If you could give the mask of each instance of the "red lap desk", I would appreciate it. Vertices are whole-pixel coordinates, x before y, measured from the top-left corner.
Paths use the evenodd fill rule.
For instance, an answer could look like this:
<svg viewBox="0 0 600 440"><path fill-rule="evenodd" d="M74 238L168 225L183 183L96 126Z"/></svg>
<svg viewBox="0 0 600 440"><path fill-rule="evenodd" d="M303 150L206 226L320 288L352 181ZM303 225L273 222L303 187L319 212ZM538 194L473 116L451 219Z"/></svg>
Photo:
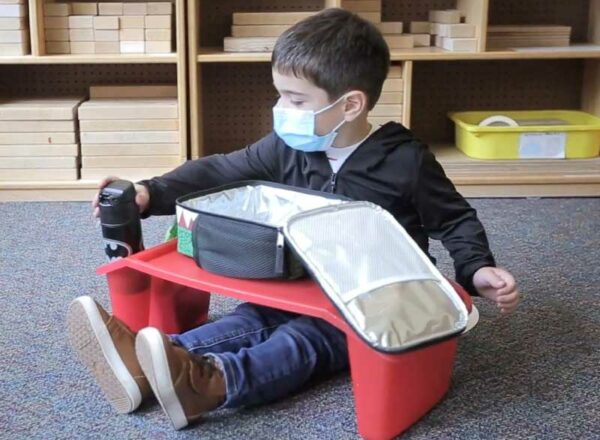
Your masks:
<svg viewBox="0 0 600 440"><path fill-rule="evenodd" d="M407 429L439 402L448 390L457 346L457 337L422 348L395 355L383 354L371 348L359 338L342 318L334 306L315 282L310 279L291 281L242 280L211 274L196 266L192 259L178 253L176 239L103 266L96 271L107 276L113 312L136 332L147 326L154 326L167 333L178 333L202 324L207 321L210 293L224 295L248 302L320 318L330 323L347 334L350 365L359 433L366 439L390 439ZM453 283L470 313L472 306L471 298L461 287Z"/></svg>

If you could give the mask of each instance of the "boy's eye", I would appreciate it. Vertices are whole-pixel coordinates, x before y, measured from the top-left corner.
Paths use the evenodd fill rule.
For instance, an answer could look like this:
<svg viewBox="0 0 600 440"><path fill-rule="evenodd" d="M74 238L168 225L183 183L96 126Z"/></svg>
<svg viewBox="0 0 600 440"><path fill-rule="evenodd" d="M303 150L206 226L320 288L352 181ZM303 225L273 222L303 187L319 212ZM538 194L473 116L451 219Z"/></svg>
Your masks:
<svg viewBox="0 0 600 440"><path fill-rule="evenodd" d="M300 106L300 105L304 104L304 101L300 101L293 100L289 101L294 105L296 106Z"/></svg>

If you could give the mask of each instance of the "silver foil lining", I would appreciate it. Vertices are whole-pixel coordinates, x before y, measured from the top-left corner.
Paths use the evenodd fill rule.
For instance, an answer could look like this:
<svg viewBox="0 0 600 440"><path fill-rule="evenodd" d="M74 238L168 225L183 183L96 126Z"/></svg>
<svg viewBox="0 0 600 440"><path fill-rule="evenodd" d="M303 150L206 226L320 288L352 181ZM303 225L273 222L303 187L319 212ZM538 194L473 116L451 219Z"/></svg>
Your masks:
<svg viewBox="0 0 600 440"><path fill-rule="evenodd" d="M184 201L182 205L188 208L255 222L276 227L280 227L284 225L289 217L307 210L344 203L342 200L332 199L264 185L246 185Z"/></svg>
<svg viewBox="0 0 600 440"><path fill-rule="evenodd" d="M439 272L414 241L389 213L376 205L366 202L350 202L337 206L327 207L299 214L290 219L284 230L287 239L315 276L327 294L355 330L374 347L390 352L399 351L421 345L430 341L459 333L466 327L468 315L465 305L449 283Z"/></svg>

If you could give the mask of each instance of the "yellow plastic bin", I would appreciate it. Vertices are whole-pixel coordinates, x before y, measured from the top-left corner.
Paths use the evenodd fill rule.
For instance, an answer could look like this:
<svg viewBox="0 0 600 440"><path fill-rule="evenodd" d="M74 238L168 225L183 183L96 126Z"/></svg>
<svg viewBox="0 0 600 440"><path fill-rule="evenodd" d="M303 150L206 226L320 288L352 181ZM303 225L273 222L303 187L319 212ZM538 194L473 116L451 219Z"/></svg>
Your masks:
<svg viewBox="0 0 600 440"><path fill-rule="evenodd" d="M497 111L475 112L454 112L447 114L455 123L456 146L468 156L479 159L536 159L543 158L564 159L589 158L598 156L600 148L600 118L581 111L549 110L545 111ZM517 122L518 126L479 126L479 123L489 117L498 115L505 116Z"/></svg>

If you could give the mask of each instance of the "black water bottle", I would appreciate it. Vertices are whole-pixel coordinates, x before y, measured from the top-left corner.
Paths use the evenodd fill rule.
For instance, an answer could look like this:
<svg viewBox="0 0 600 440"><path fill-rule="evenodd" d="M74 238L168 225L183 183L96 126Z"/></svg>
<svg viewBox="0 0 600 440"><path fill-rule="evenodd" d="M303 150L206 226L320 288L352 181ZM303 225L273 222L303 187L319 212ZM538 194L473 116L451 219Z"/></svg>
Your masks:
<svg viewBox="0 0 600 440"><path fill-rule="evenodd" d="M99 200L100 220L105 247L105 252L109 261L125 257L144 249L143 242L139 209L135 202L136 190L133 182L122 180L117 180L104 187L99 194Z"/></svg>

